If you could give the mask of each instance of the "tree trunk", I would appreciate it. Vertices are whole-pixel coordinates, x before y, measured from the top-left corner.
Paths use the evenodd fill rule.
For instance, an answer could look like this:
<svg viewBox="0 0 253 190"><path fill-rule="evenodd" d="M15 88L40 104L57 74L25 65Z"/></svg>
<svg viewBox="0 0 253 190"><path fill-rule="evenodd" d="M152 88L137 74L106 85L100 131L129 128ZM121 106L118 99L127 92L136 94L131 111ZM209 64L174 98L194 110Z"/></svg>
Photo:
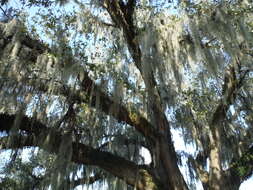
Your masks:
<svg viewBox="0 0 253 190"><path fill-rule="evenodd" d="M164 186L168 189L173 190L188 190L188 187L181 173L177 164L177 160L176 153L171 137L170 130L170 126L168 121L165 115L160 111L159 107L157 107L159 101L151 101L154 102L153 106L153 111L157 129L158 132L159 130L158 136L156 140L156 144L154 153L155 155L157 171L159 173L159 177L163 182Z"/></svg>
<svg viewBox="0 0 253 190"><path fill-rule="evenodd" d="M162 166L166 171L167 175L167 187L169 187L165 189L178 190L188 190L187 184L186 184L184 179L181 173L177 164L177 160L175 151L173 145L174 144L168 144L168 141L165 141L168 139L161 138L160 143L160 154Z"/></svg>
<svg viewBox="0 0 253 190"><path fill-rule="evenodd" d="M223 173L221 164L220 153L220 138L218 128L217 130L217 126L211 133L210 131L210 148L211 146L210 155L210 164L209 185L210 189L215 190L220 190L224 189L222 182L223 182Z"/></svg>

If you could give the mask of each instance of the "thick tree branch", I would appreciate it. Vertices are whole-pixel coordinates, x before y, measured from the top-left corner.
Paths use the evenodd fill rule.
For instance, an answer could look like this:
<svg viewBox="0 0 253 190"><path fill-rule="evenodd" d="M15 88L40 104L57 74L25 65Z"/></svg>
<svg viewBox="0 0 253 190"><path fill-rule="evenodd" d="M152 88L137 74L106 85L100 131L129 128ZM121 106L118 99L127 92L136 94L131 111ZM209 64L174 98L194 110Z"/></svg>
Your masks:
<svg viewBox="0 0 253 190"><path fill-rule="evenodd" d="M210 146L209 160L210 162L209 169L210 173L209 178L209 183L210 181L209 187L212 189L216 189L218 182L220 186L226 186L227 178L223 175L222 160L221 156L222 140L222 135L224 139L226 136L222 134L222 129L220 126L226 118L226 114L231 104L233 104L235 100L239 90L243 84L244 79L247 73L240 70L240 64L239 60L227 69L224 78L224 82L222 92L222 98L220 101L213 114L209 124L210 130L209 134ZM239 77L235 76L238 71Z"/></svg>
<svg viewBox="0 0 253 190"><path fill-rule="evenodd" d="M156 86L156 82L153 73L148 73L148 74L143 71L142 56L140 45L137 39L137 35L138 35L136 26L134 25L133 18L134 11L136 4L136 0L128 0L126 4L123 0L117 1L105 0L104 2L104 6L103 6L107 11L111 17L111 18L116 25L123 30L124 37L127 43L129 51L134 61L136 67L137 67L141 74L144 80L147 87L152 89ZM146 81L145 78L150 78ZM147 64L151 64L149 63L144 63Z"/></svg>
<svg viewBox="0 0 253 190"><path fill-rule="evenodd" d="M124 1L118 1L104 0L104 6L110 15L113 21L119 28L123 29L124 36L128 46L129 51L133 59L136 66L139 70L141 74L147 89L148 96L150 104L150 111L152 111L156 130L159 135L155 140L156 144L155 153L154 153L157 157L155 162L162 163L160 170L160 175L165 176L166 185L172 188L176 188L178 186L182 186L182 189L188 189L186 184L180 171L177 165L176 154L171 137L170 130L170 126L166 116L163 111L159 94L156 88L156 81L154 75L152 71L144 72L142 66L142 54L139 43L137 39L137 29L133 22L133 14L135 6L135 1L128 1L128 3L124 3ZM152 64L150 63L144 63L147 64ZM171 176L172 172L174 175Z"/></svg>
<svg viewBox="0 0 253 190"><path fill-rule="evenodd" d="M97 95L99 95L100 103L98 108L106 114L112 115L117 120L120 122L124 122L134 127L135 129L152 142L156 134L152 125L139 113L132 108L128 109L124 106L113 100L105 93L101 90L99 86L90 78L87 72L84 72L81 80L80 89L75 91L71 88L61 83L57 84L55 82L55 92L57 92L61 95L67 97L71 96L73 101L80 103L87 103L93 107L97 106L96 105ZM16 57L25 62L36 62L38 56L40 56L43 52L48 51L50 52L50 49L41 42L32 39L28 36L23 36L22 41L23 50L28 47L31 52L32 57ZM33 86L37 90L44 92L47 92L49 89L47 82L43 81L38 78L34 80L25 78L24 82L28 85ZM10 43L15 34L17 29L11 27L10 31L12 31L10 34L1 36L4 40L3 50ZM5 29L12 23L6 24L0 23L4 31L2 31L0 26L0 33L4 33ZM113 105L118 108L116 112L111 112L109 108ZM0 58L5 62L6 59ZM12 76L12 79L16 77L18 76ZM15 20L11 22L16 22Z"/></svg>
<svg viewBox="0 0 253 190"><path fill-rule="evenodd" d="M87 96L91 99L91 106L95 107L96 103L97 95L95 94L98 94L100 99L100 103L99 108L104 112L107 114L111 114L114 117L119 121L122 121L136 128L136 130L140 132L143 135L150 140L154 141L154 137L156 136L156 131L155 133L154 128L146 119L133 109L130 109L133 111L130 111L123 106L123 105L119 104L108 97L105 93L101 91L97 85L86 75L85 79L82 81L81 86L81 91L86 92ZM110 108L113 104L117 108L117 112L110 112Z"/></svg>
<svg viewBox="0 0 253 190"><path fill-rule="evenodd" d="M198 155L196 159L195 159L191 156L190 155L189 159L199 178L202 183L203 186L206 186L208 183L208 175L209 175L207 171L205 171L203 167L202 168L203 163L202 164L199 162L203 162L198 159Z"/></svg>
<svg viewBox="0 0 253 190"><path fill-rule="evenodd" d="M138 43L136 40L136 34L137 36L135 29L136 29L133 23L133 14L136 2L135 0L131 0L126 4L122 1L116 1L107 0L103 1L105 2L104 6L110 15L113 21L118 27L123 29L125 38L127 42L130 52L135 62L136 66L142 74L141 59L141 51Z"/></svg>
<svg viewBox="0 0 253 190"><path fill-rule="evenodd" d="M101 151L80 143L72 142L72 156L71 161L72 161L78 164L92 165L97 166L116 176L123 180L128 184L133 186L136 185L138 189L143 190L151 184L145 184L146 179L148 178L152 181L153 179L148 168L144 166L139 166L134 163L123 158L112 154L108 152ZM40 122L31 118L24 116L18 121L19 129L26 132L27 134L10 136L13 143L7 143L6 137L1 139L1 149L12 148L21 148L26 147L37 146L46 150L52 153L59 153L59 148L64 139L62 134L57 131L48 128ZM16 115L0 114L0 131L9 133L11 129L14 125L16 119ZM43 145L46 141L49 146L45 146Z"/></svg>
<svg viewBox="0 0 253 190"><path fill-rule="evenodd" d="M228 111L229 107L234 101L237 95L239 89L242 87L243 83L244 80L249 71L250 70L242 71L239 70L239 74L240 74L239 78L237 80L236 74L235 65L230 67L229 68L226 72L224 78L224 82L222 92L222 98L219 103L214 112L211 121L211 126L213 126L218 123L225 119L227 111ZM238 60L237 65L239 68L240 70L240 64Z"/></svg>

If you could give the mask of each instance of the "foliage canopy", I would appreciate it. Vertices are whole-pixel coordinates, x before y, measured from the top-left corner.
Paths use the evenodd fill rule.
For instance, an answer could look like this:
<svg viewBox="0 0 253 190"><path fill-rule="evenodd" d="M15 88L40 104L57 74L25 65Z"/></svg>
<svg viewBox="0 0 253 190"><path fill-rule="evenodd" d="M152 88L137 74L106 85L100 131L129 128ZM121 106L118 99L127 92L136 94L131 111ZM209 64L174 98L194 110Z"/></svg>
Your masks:
<svg viewBox="0 0 253 190"><path fill-rule="evenodd" d="M163 190L167 189L176 190L196 189L196 184L199 180L204 190L238 190L241 183L252 175L253 167L252 125L253 119L253 82L253 68L252 64L253 48L253 6L251 1L195 1L101 0L88 1L46 0L20 1L20 7L16 7L9 1L1 1L2 19L0 26L0 134L1 150L12 150L9 163L1 170L0 184L7 189L48 189L73 189L80 185L95 184L114 189ZM186 145L191 146L193 150L175 151L172 131L179 131ZM22 150L27 147L31 149L26 162L22 161ZM146 163L142 152L145 148L151 156L151 163ZM179 165L185 167L184 171L180 171ZM19 169L21 173L13 173Z"/></svg>

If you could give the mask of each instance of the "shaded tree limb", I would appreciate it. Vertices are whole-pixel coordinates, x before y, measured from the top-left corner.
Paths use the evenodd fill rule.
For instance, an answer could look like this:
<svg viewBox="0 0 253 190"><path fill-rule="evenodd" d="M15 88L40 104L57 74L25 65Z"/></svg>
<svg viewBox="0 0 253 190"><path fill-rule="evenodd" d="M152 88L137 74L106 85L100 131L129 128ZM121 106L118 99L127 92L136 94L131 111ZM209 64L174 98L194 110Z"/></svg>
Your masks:
<svg viewBox="0 0 253 190"><path fill-rule="evenodd" d="M191 156L190 155L189 160L191 163L199 178L205 190L206 189L207 189L208 184L209 180L209 176L208 178L209 175L208 172L204 170L204 169L201 165L201 163L199 163L197 158L195 159Z"/></svg>
<svg viewBox="0 0 253 190"><path fill-rule="evenodd" d="M154 128L146 118L132 108L128 109L125 105L120 104L114 100L104 92L100 88L89 76L87 72L84 71L82 79L80 79L80 89L73 92L73 89L63 84L59 83L58 86L55 82L56 91L60 93L57 94L67 97L71 95L72 99L78 103L86 103L94 107L96 106L97 95L99 95L100 100L99 109L106 114L111 115L120 122L124 122L132 126L146 138L154 142L156 134ZM34 64L39 56L45 52L51 52L50 48L45 45L41 42L34 40L27 35L21 39L22 49L28 48L32 57L16 57L25 62L30 62L28 63ZM45 81L41 81L38 77L34 81L31 77L29 80L25 81L27 84L42 92L47 92L49 89L49 87ZM10 31L14 30L8 36L4 35L0 37L4 39L3 49L10 43L12 42L12 39L17 31L19 30L14 28ZM6 24L0 23L3 27L2 31L0 26L0 32L4 33L4 28L9 27L15 27L9 24L11 23ZM118 112L111 112L110 110L111 104L118 108ZM4 58L0 57L5 61L10 58ZM10 78L17 78L15 75ZM11 22L17 22L16 20ZM26 77L25 75L21 77Z"/></svg>
<svg viewBox="0 0 253 190"><path fill-rule="evenodd" d="M71 161L78 164L92 165L97 166L102 169L121 179L131 186L136 186L139 190L143 190L151 185L153 189L156 189L156 186L154 182L150 184L146 184L147 180L151 181L155 180L147 166L143 165L137 165L133 162L126 160L123 158L112 154L108 152L98 150L84 144L72 142L72 154ZM47 128L44 124L34 119L24 116L20 119L19 126L19 130L25 131L26 134L15 135L11 135L12 143L8 143L8 138L4 137L1 138L1 149L17 148L32 147L37 146L46 150L51 153L59 153L59 148L63 140L63 135L56 131L52 129ZM0 131L9 133L14 124L17 115L0 114ZM43 146L44 142L47 142L49 146Z"/></svg>
<svg viewBox="0 0 253 190"><path fill-rule="evenodd" d="M236 74L235 65L232 66L225 72L224 81L222 92L222 98L220 101L213 114L210 125L214 125L226 118L226 112L228 111L229 107L234 101L237 95L238 91L242 86L245 78L249 72L251 70L241 71L240 68L240 64L239 59L237 63L236 63L239 68L239 73L240 75L238 79L236 76Z"/></svg>
<svg viewBox="0 0 253 190"><path fill-rule="evenodd" d="M136 66L140 72L144 81L147 91L150 104L150 110L153 114L155 125L156 130L159 135L155 140L154 155L156 155L156 160L155 162L159 165L158 170L160 177L165 179L162 181L166 181L166 185L172 189L177 189L178 186L181 186L184 190L188 189L187 185L177 165L176 153L174 147L171 137L170 126L165 114L163 112L160 99L159 94L156 88L156 81L152 72L153 71L144 72L142 66L142 54L139 43L137 39L137 29L133 22L133 14L136 2L129 0L126 4L122 1L118 1L104 0L104 7L107 11L116 25L123 30L124 37L127 43L129 51L133 59ZM144 64L150 64L149 62ZM171 176L170 178L167 176Z"/></svg>
<svg viewBox="0 0 253 190"><path fill-rule="evenodd" d="M226 114L229 108L234 102L237 96L239 90L243 84L243 81L247 73L247 72L242 73L240 69L240 64L239 59L235 63L226 70L224 78L224 83L222 89L222 97L211 118L209 125L210 130L209 134L210 146L209 160L210 162L209 169L210 173L209 178L209 188L216 190L223 186L226 187L226 178L228 177L223 175L224 172L222 167L221 158L221 149L222 145L221 143L223 134L222 133L222 129L221 127L226 118ZM238 68L239 78L237 78L236 73L237 72L236 68Z"/></svg>
<svg viewBox="0 0 253 190"><path fill-rule="evenodd" d="M129 0L126 4L122 1L117 1L105 0L104 3L103 8L105 8L111 17L112 21L119 27L117 28L122 28L124 32L124 36L127 42L128 48L138 70L143 74L143 72L141 64L141 57L142 57L140 48L136 38L137 34L135 30L136 28L133 23L133 13L135 8L136 0Z"/></svg>

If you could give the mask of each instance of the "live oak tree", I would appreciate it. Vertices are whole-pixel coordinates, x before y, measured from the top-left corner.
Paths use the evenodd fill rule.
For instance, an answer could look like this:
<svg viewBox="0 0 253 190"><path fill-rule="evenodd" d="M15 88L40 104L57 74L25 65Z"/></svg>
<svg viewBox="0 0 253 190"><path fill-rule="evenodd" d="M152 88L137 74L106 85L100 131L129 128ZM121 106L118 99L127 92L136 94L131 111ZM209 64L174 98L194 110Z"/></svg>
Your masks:
<svg viewBox="0 0 253 190"><path fill-rule="evenodd" d="M11 169L23 168L18 180L2 177L1 184L10 189L22 179L22 173L31 180L32 189L45 189L49 187L56 189L72 189L79 185L98 183L103 185L105 181L109 189L168 190L181 190L194 189L195 181L200 180L204 190L239 189L240 184L252 175L253 167L252 125L253 119L252 59L253 55L253 7L250 1L188 1L176 2L164 1L112 0L76 1L29 1L22 4L29 7L36 5L44 9L32 19L17 11L15 18L0 24L0 89L1 106L0 110L1 150L12 149L11 160L4 172L11 173ZM172 130L180 130L186 144L190 144L195 150L193 154L186 150L179 152L175 151ZM31 147L32 160L24 165L20 162L22 149ZM151 163L146 164L141 151L146 148L151 156ZM183 177L184 170L180 171L180 163L185 163L190 175ZM74 5L72 12L63 11L64 6ZM3 1L4 6L8 1Z"/></svg>

